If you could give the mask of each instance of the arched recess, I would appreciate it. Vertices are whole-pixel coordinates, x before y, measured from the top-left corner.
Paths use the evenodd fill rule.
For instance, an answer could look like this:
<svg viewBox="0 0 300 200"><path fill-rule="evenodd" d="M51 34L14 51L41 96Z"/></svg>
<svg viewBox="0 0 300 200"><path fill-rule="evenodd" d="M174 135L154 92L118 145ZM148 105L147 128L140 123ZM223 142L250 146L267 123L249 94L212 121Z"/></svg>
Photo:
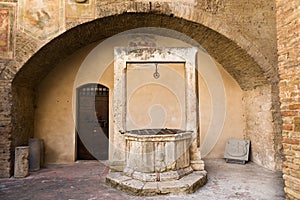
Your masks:
<svg viewBox="0 0 300 200"><path fill-rule="evenodd" d="M34 109L34 90L41 80L52 70L56 63L60 62L77 50L95 42L99 42L109 37L124 31L140 27L160 27L174 30L183 33L196 41L218 62L224 67L227 71L239 84L242 89L246 91L251 90L264 85L270 85L272 92L275 96L272 100L274 112L275 114L279 113L279 105L277 95L278 93L276 83L271 83L268 79L267 74L272 73L267 71L263 66L259 66L251 56L243 49L234 42L221 34L203 25L180 18L160 14L146 13L126 13L102 18L75 27L65 32L45 45L28 60L18 72L15 77L12 84L13 106L13 127L12 136L15 141L13 145L24 144L33 133ZM22 101L25 96L26 102ZM277 114L274 118L278 117L279 118Z"/></svg>

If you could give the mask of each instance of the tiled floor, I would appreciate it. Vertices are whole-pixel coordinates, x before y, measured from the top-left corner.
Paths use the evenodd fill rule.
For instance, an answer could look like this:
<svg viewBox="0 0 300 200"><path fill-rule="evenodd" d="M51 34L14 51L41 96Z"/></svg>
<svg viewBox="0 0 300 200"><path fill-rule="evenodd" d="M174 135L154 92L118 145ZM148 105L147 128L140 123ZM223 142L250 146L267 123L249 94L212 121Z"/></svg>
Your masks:
<svg viewBox="0 0 300 200"><path fill-rule="evenodd" d="M207 159L205 161L208 174L208 183L193 194L185 195L171 195L148 197L141 197L131 196L125 193L109 187L105 183L105 177L108 172L108 168L103 163L96 161L82 161L66 165L50 165L37 172L31 173L28 177L21 179L12 178L6 179L0 179L0 200L17 200L34 199L38 200L59 199L65 200L78 199L90 200L99 199L119 199L123 200L136 199L176 199L181 200L185 199L218 200L228 199L232 200L236 199L243 200L281 200L286 199L283 190L283 182L281 173L270 171L255 164L250 162L245 165L235 164L228 164L222 159Z"/></svg>

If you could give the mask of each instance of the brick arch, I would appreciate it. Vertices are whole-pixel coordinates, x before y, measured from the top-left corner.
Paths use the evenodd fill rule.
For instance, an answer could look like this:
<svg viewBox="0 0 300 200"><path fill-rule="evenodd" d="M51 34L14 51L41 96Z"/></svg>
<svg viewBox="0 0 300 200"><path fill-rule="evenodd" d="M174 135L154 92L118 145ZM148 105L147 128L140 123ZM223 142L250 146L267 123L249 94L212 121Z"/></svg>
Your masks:
<svg viewBox="0 0 300 200"><path fill-rule="evenodd" d="M244 45L251 43L240 35L236 35L240 40L239 45L235 42L214 30L198 23L179 18L161 14L145 13L124 13L124 14L106 17L95 20L75 27L63 33L59 36L52 40L36 52L30 52L33 54L15 75L13 85L36 85L51 69L56 63L76 51L76 50L94 42L103 40L118 33L128 30L141 27L159 27L174 30L183 33L196 41L217 61L237 80L242 89L248 90L267 83L277 81L275 70L271 68L267 61L263 59L265 57L253 46L246 50L241 47L248 48ZM214 26L219 26L217 22Z"/></svg>
<svg viewBox="0 0 300 200"><path fill-rule="evenodd" d="M123 14L105 17L74 27L63 33L39 49L38 44L34 44L37 51L32 51L26 56L28 59L21 67L15 75L12 75L13 80L12 85L12 99L13 103L12 108L12 136L13 140L12 149L18 145L26 144L28 138L32 136L33 132L34 112L34 89L39 83L52 69L58 63L73 53L78 49L82 48L94 42L98 42L123 31L141 27L159 27L174 30L183 33L196 41L235 78L243 90L250 90L259 86L276 82L276 76L274 70L269 68L266 60L261 60L262 55L255 48L243 49L248 42L242 36L238 37L242 42L237 43L214 30L201 24L184 19L163 14L147 13L125 13ZM22 40L22 35L17 35ZM21 101L26 98L25 102ZM6 72L11 74L10 71Z"/></svg>

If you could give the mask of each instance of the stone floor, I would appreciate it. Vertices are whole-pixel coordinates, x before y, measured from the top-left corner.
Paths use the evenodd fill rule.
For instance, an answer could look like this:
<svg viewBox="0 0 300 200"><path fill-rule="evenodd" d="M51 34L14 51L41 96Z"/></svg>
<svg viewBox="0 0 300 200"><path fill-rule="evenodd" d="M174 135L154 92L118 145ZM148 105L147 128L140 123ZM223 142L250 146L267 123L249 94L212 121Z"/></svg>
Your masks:
<svg viewBox="0 0 300 200"><path fill-rule="evenodd" d="M44 168L37 172L31 173L28 177L21 179L12 178L6 179L0 179L0 199L7 200L23 200L28 199L37 200L60 199L65 200L82 199L86 200L105 199L119 199L126 200L132 199L136 200L145 199L173 199L181 200L190 199L213 200L219 200L228 199L233 200L237 199L242 200L281 200L286 199L283 190L283 182L281 173L273 172L265 169L251 162L244 165L227 163L222 159L207 159L205 161L208 174L208 181L206 185L193 194L183 195L171 195L148 197L141 197L131 196L125 193L109 187L105 183L105 177L108 172L108 168L100 162L94 161L82 161L66 165L50 165L46 168Z"/></svg>

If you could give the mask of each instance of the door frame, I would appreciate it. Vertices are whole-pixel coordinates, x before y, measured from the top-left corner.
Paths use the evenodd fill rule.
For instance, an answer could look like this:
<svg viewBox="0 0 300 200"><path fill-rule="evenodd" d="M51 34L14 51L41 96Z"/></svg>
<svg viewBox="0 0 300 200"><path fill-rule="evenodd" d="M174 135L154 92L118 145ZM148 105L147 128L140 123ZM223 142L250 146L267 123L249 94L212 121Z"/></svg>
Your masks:
<svg viewBox="0 0 300 200"><path fill-rule="evenodd" d="M108 106L107 109L108 113L107 114L107 129L108 127L107 134L106 134L103 132L106 136L107 138L108 145L107 154L107 160L109 157L109 138L110 122L109 124L110 118L110 93L109 95L110 89L106 85L98 83L87 83L85 84L80 86L76 88L76 106L75 110L76 114L75 125L75 161L79 160L78 159L78 140L79 134L78 136L79 124L79 119L80 111L79 113L80 107L80 90L84 88L92 88L88 86L98 86L93 88L98 88L99 90L96 91L100 91L100 87L101 88L105 88L105 91L107 95ZM91 156L95 157L96 156L93 156L90 152ZM95 158L95 159L96 160L98 158Z"/></svg>

